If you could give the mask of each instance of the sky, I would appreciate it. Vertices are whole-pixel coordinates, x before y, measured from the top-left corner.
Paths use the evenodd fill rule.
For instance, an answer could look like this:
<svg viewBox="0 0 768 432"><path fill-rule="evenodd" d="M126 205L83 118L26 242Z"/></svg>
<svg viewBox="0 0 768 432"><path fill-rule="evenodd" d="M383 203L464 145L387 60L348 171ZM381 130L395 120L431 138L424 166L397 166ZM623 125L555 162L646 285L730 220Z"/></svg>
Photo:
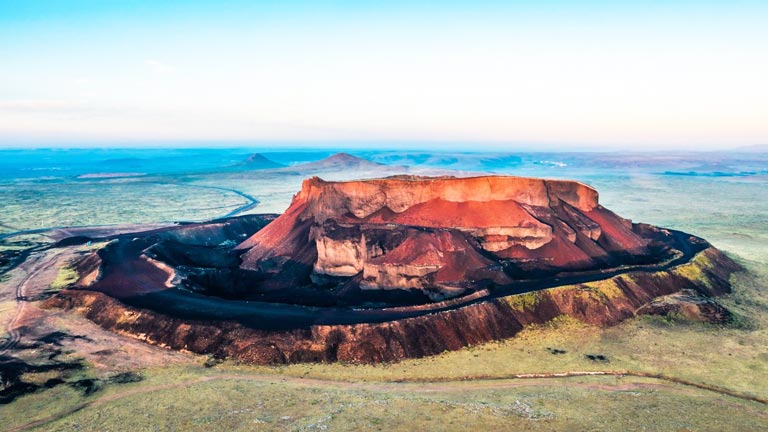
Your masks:
<svg viewBox="0 0 768 432"><path fill-rule="evenodd" d="M494 1L206 1L0 0L0 147L36 146L223 145L229 143L326 144L408 146L423 142L435 147L650 149L724 149L768 143L768 1Z"/></svg>

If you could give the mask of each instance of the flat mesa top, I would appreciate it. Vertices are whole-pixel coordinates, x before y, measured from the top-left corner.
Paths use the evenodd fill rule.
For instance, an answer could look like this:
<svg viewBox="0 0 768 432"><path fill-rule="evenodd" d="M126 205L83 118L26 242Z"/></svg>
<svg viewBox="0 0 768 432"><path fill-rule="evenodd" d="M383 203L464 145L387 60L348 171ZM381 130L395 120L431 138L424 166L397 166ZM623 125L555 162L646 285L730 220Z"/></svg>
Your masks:
<svg viewBox="0 0 768 432"><path fill-rule="evenodd" d="M342 209L360 217L369 214L378 209L385 207L399 213L417 204L435 200L441 200L453 202L467 202L514 201L521 204L539 207L550 207L554 202L561 201L584 211L590 211L598 206L599 194L594 188L575 181L532 178L511 176L439 177L407 176L398 176L375 179L344 181L327 181L315 176L305 180L296 200L305 202L319 214L326 216L335 215Z"/></svg>
<svg viewBox="0 0 768 432"><path fill-rule="evenodd" d="M406 174L398 174L390 176L366 179L346 180L326 180L318 176L313 176L304 181L320 184L337 184L360 183L372 183L423 182L427 183L444 182L473 182L477 180L482 180L499 183L524 183L532 181L540 182L570 184L582 186L595 190L592 187L576 180L568 180L506 175L500 175L496 174L488 175L455 176L451 175L433 176Z"/></svg>

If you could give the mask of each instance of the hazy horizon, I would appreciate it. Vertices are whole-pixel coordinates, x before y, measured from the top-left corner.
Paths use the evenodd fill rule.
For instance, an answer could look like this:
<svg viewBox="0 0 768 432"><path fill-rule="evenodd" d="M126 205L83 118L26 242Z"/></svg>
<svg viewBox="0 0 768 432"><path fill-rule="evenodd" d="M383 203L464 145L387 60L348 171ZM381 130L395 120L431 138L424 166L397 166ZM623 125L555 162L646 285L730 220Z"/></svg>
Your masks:
<svg viewBox="0 0 768 432"><path fill-rule="evenodd" d="M768 152L768 145L725 146L714 148L693 148L662 146L620 146L538 144L449 142L408 142L402 141L368 142L291 141L279 142L214 142L175 141L153 142L57 142L12 144L14 143L0 143L0 151L33 150L157 150L165 149L170 150L240 150L258 152L307 152L318 151L335 153L344 152L389 151L443 153L601 153L650 154L679 153L684 154L730 152L748 153L757 152L761 153Z"/></svg>
<svg viewBox="0 0 768 432"><path fill-rule="evenodd" d="M768 4L761 2L584 2L546 1L414 3L410 2L282 2L134 1L128 4L90 0L29 0L0 8L0 148L73 147L148 147L268 145L349 148L371 147L506 151L721 150L768 144L768 50Z"/></svg>

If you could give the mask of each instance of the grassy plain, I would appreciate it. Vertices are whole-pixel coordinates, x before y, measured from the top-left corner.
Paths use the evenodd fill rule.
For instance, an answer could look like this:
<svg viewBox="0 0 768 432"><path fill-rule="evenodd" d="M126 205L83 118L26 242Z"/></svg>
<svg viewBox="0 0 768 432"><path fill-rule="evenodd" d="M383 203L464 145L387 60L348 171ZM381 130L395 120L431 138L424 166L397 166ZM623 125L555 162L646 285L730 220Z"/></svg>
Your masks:
<svg viewBox="0 0 768 432"><path fill-rule="evenodd" d="M586 378L556 383L534 382L506 388L484 383L460 384L435 388L404 384L368 387L310 383L251 380L246 376L196 381L182 387L161 387L167 382L178 383L178 376L152 375L144 382L106 390L99 401L60 420L41 426L40 430L192 430L225 431L270 430L505 430L698 430L758 430L767 423L759 407L711 395L661 387L650 381L615 378ZM58 397L69 401L74 395L63 391ZM159 387L148 394L140 390L152 385ZM681 414L696 411L695 416Z"/></svg>
<svg viewBox="0 0 768 432"><path fill-rule="evenodd" d="M29 181L12 184L0 184L0 196L3 202L3 211L0 217L0 223L17 231L50 227L104 225L124 223L144 223L186 220L204 220L220 216L246 203L245 199L232 192L196 186L179 177L169 178L139 179L111 179L84 181L58 181L54 184Z"/></svg>

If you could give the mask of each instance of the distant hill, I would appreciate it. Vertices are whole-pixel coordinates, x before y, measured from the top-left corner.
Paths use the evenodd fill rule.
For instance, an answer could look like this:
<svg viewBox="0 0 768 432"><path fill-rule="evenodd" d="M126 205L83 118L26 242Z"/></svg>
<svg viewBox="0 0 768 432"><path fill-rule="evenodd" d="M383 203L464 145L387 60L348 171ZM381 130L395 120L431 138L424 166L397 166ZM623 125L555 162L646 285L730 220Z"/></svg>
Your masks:
<svg viewBox="0 0 768 432"><path fill-rule="evenodd" d="M281 168L285 166L272 160L271 160L259 153L255 153L250 155L247 159L239 164L238 165L242 166L246 166L250 169L270 169Z"/></svg>
<svg viewBox="0 0 768 432"><path fill-rule="evenodd" d="M352 169L356 170L379 169L388 165L374 162L345 153L341 152L324 159L318 161L292 166L290 169L303 172L328 171L348 170Z"/></svg>

